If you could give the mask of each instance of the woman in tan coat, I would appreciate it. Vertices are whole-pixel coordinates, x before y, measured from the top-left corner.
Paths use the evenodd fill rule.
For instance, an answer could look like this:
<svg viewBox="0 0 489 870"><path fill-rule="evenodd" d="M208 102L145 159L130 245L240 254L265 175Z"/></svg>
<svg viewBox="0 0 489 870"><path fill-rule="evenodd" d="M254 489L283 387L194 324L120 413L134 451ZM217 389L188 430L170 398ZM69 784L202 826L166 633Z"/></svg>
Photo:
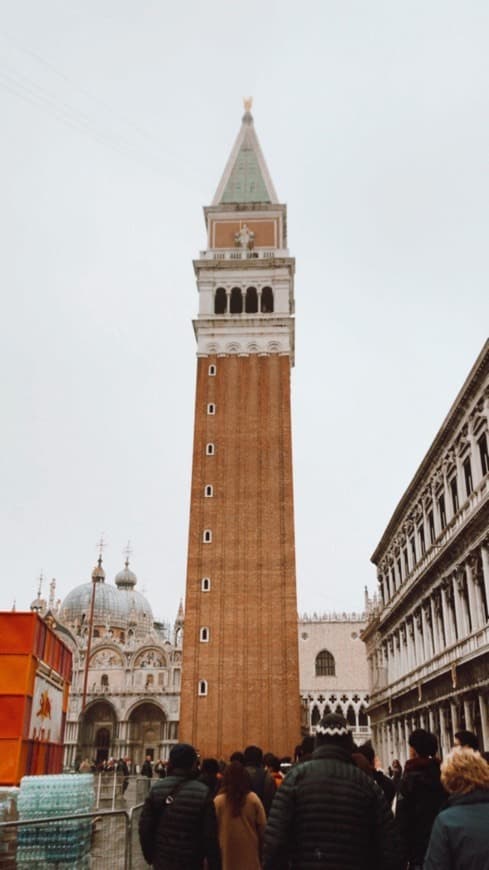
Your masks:
<svg viewBox="0 0 489 870"><path fill-rule="evenodd" d="M249 774L239 761L229 763L225 770L221 790L214 800L218 824L219 840L222 858L222 870L260 870L263 835L266 823L266 817L262 802L255 793L251 791L251 782Z"/></svg>

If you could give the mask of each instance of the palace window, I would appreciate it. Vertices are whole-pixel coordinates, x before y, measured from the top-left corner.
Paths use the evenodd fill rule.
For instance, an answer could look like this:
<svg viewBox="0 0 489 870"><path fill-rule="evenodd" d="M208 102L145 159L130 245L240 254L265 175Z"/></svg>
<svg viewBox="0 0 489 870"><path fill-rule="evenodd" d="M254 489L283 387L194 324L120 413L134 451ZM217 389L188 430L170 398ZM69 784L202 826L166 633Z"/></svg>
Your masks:
<svg viewBox="0 0 489 870"><path fill-rule="evenodd" d="M205 497L212 497L213 495L213 489L212 485L209 484L205 486Z"/></svg>
<svg viewBox="0 0 489 870"><path fill-rule="evenodd" d="M478 440L478 444L480 455L482 474L485 475L489 472L489 453L486 433L483 433Z"/></svg>
<svg viewBox="0 0 489 870"><path fill-rule="evenodd" d="M261 300L261 313L273 313L274 309L274 303L273 292L271 287L265 287L262 289Z"/></svg>
<svg viewBox="0 0 489 870"><path fill-rule="evenodd" d="M216 407L214 403L209 403L207 406L207 411L208 415L215 415L215 413Z"/></svg>
<svg viewBox="0 0 489 870"><path fill-rule="evenodd" d="M210 364L208 370L208 375L211 376L215 376L216 374L216 365L214 364Z"/></svg>
<svg viewBox="0 0 489 870"><path fill-rule="evenodd" d="M201 696L207 696L208 690L208 685L206 680L199 680L198 691L198 695Z"/></svg>
<svg viewBox="0 0 489 870"><path fill-rule="evenodd" d="M426 551L425 534L423 525L420 525L418 530L420 542L421 552L422 555L425 555Z"/></svg>
<svg viewBox="0 0 489 870"><path fill-rule="evenodd" d="M204 543L208 543L212 542L212 531L208 529L203 532L203 541Z"/></svg>
<svg viewBox="0 0 489 870"><path fill-rule="evenodd" d="M226 294L226 290L222 287L217 288L215 295L214 306L215 314L222 315L226 313L227 303Z"/></svg>
<svg viewBox="0 0 489 870"><path fill-rule="evenodd" d="M414 536L410 538L410 545L412 557L412 560L413 566L416 564L417 558L415 540Z"/></svg>
<svg viewBox="0 0 489 870"><path fill-rule="evenodd" d="M404 572L405 572L404 576L407 577L409 574L409 566L407 549L405 547L403 550L403 554Z"/></svg>
<svg viewBox="0 0 489 870"><path fill-rule="evenodd" d="M109 679L107 674L102 674L101 679L101 684L102 688L109 688Z"/></svg>
<svg viewBox="0 0 489 870"><path fill-rule="evenodd" d="M230 314L241 314L243 309L243 300L241 288L237 287L233 287L231 291L230 308Z"/></svg>
<svg viewBox="0 0 489 870"><path fill-rule="evenodd" d="M203 577L201 581L201 591L206 592L210 591L211 586L211 582L209 577Z"/></svg>
<svg viewBox="0 0 489 870"><path fill-rule="evenodd" d="M450 483L451 498L452 500L453 513L456 514L459 509L459 503L458 492L457 479L455 475L451 480Z"/></svg>
<svg viewBox="0 0 489 870"><path fill-rule="evenodd" d="M444 494L441 494L438 500L438 506L441 528L444 529L447 523L446 516L445 501Z"/></svg>
<svg viewBox="0 0 489 870"><path fill-rule="evenodd" d="M323 650L316 655L315 666L315 670L316 676L335 676L335 660L332 654L327 650Z"/></svg>
<svg viewBox="0 0 489 870"><path fill-rule="evenodd" d="M209 640L209 631L208 627L201 627L200 630L200 642L208 642Z"/></svg>
<svg viewBox="0 0 489 870"><path fill-rule="evenodd" d="M208 455L210 456L215 454L215 445L212 443L208 443L206 446L206 455Z"/></svg>
<svg viewBox="0 0 489 870"><path fill-rule="evenodd" d="M466 496L469 497L473 490L473 484L471 464L470 455L465 460L463 464L464 476L465 478Z"/></svg>
<svg viewBox="0 0 489 870"><path fill-rule="evenodd" d="M433 544L435 539L435 533L434 518L433 513L431 510L428 514L428 521L430 537L430 543Z"/></svg>

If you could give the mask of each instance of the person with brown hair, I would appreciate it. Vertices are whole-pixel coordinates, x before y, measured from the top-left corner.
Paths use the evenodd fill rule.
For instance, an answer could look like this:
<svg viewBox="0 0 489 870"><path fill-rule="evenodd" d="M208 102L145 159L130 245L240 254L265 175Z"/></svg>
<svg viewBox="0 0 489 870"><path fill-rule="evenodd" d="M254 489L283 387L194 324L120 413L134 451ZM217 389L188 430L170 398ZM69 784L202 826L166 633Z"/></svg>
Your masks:
<svg viewBox="0 0 489 870"><path fill-rule="evenodd" d="M248 772L239 761L234 761L227 766L224 772L221 790L214 800L218 825L218 833L222 859L222 870L260 870L263 836L266 823L265 811L261 800L251 789L251 779Z"/></svg>
<svg viewBox="0 0 489 870"><path fill-rule="evenodd" d="M424 865L424 870L437 870L443 868L454 870L489 870L489 766L479 753L470 748L463 747L452 750L441 765L441 781L449 795L448 807L440 812L434 823Z"/></svg>

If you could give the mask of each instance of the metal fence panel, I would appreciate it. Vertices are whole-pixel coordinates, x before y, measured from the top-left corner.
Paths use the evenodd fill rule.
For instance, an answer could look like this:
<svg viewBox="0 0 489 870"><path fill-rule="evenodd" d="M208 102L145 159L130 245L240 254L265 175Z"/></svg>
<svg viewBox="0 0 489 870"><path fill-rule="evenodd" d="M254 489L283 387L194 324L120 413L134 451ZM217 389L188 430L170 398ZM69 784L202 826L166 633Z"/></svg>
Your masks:
<svg viewBox="0 0 489 870"><path fill-rule="evenodd" d="M85 870L127 870L130 866L130 816L125 810L114 811L41 819L0 823L0 870Z"/></svg>
<svg viewBox="0 0 489 870"><path fill-rule="evenodd" d="M139 839L139 822L143 806L142 803L131 809L129 816L129 831L128 854L129 855L128 870L145 870L148 866L143 856Z"/></svg>

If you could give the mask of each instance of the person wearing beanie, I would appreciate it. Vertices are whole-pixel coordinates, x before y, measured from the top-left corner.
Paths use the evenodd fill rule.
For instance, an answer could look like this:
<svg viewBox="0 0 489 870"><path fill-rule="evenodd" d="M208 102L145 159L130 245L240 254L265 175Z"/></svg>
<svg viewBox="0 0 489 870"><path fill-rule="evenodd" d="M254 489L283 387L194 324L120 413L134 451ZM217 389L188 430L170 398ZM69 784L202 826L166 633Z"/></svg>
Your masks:
<svg viewBox="0 0 489 870"><path fill-rule="evenodd" d="M437 756L438 742L435 735L423 729L414 729L409 738L409 756L400 783L396 808L396 817L398 821L404 849L408 859L409 870L416 870L422 868L434 820L447 799L447 795L440 781L440 762Z"/></svg>
<svg viewBox="0 0 489 870"><path fill-rule="evenodd" d="M316 747L310 759L295 765L287 775L275 796L266 827L263 865L266 870L281 870L285 867L295 870L396 870L403 868L400 843L394 818L382 792L372 777L359 768L352 759L354 748L352 737L344 717L328 713L320 722L316 729Z"/></svg>
<svg viewBox="0 0 489 870"><path fill-rule="evenodd" d="M155 782L144 804L139 825L139 838L145 860L156 870L201 870L204 866L210 870L221 870L221 861L217 830L217 824L213 798L207 785L196 780L197 753L191 744L180 743L172 748L169 756L167 776Z"/></svg>

